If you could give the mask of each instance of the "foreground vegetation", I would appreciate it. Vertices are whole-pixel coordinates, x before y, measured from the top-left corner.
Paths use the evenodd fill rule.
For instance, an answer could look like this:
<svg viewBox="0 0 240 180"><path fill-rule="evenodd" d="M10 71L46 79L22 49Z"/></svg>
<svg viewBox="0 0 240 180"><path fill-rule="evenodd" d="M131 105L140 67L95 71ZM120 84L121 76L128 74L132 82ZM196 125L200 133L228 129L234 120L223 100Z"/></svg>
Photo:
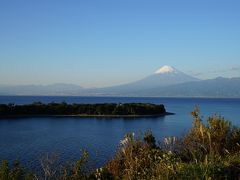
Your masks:
<svg viewBox="0 0 240 180"><path fill-rule="evenodd" d="M37 174L33 173L29 173L16 162L11 169L7 162L3 161L0 167L0 179L12 180L13 179L58 179L62 180L75 179L95 179L99 180L104 179L178 179L228 179L240 179L240 129L231 125L231 123L220 116L215 115L208 118L207 123L203 123L200 117L199 110L195 109L192 113L193 117L193 126L187 134L183 138L169 137L158 143L150 131L145 132L144 136L132 134L127 134L121 142L114 156L100 169L92 169L87 167L88 153L83 151L81 158L71 165L59 166L54 166L54 163L48 158L41 162L42 167Z"/></svg>
<svg viewBox="0 0 240 180"><path fill-rule="evenodd" d="M44 104L40 102L35 102L37 103L23 105L7 104L0 104L0 117L9 116L42 115L80 115L78 116L85 115L91 115L96 116L107 115L105 116L112 115L124 115L128 116L143 115L161 115L167 113L163 105L159 105L147 103L130 103L118 104L114 103L94 104L68 104L64 102L62 103L54 103Z"/></svg>

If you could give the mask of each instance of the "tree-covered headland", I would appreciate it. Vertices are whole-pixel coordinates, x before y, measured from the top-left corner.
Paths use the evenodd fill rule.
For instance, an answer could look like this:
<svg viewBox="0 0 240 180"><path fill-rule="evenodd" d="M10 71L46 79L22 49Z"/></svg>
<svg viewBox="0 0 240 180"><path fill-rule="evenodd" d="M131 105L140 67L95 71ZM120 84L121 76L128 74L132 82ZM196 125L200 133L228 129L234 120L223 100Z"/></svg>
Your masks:
<svg viewBox="0 0 240 180"><path fill-rule="evenodd" d="M74 115L85 116L83 115L90 116L139 116L146 115L164 115L166 112L164 105L159 105L147 103L114 103L92 104L68 104L64 102L62 103L52 103L44 104L40 102L35 103L22 105L8 104L0 104L0 117L9 116L25 116L50 115Z"/></svg>

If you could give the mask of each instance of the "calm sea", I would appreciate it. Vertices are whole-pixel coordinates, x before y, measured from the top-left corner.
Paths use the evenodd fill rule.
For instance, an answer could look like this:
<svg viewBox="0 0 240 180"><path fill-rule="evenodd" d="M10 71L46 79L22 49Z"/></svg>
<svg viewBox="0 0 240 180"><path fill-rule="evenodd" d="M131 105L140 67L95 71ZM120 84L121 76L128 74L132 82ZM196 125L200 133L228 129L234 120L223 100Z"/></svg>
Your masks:
<svg viewBox="0 0 240 180"><path fill-rule="evenodd" d="M164 104L168 112L172 112L176 114L157 118L138 118L134 119L114 118L78 118L74 117L62 118L34 118L0 119L0 160L5 159L12 161L17 159L31 168L39 165L39 159L47 153L54 153L58 155L62 161L66 161L77 160L80 155L80 149L87 149L90 153L92 162L98 166L104 163L104 161L112 156L120 141L126 133L133 132L143 132L151 129L157 140L159 140L167 136L182 136L188 131L192 124L191 112L195 106L199 106L204 119L213 114L223 115L226 119L231 120L234 125L240 125L240 99L216 99L194 98L140 98L118 97L66 97L16 96L0 96L0 103L7 103L24 104L39 101L46 103L49 102L60 102L64 101L68 103L104 103L113 102L117 103L134 102L146 102L160 104Z"/></svg>

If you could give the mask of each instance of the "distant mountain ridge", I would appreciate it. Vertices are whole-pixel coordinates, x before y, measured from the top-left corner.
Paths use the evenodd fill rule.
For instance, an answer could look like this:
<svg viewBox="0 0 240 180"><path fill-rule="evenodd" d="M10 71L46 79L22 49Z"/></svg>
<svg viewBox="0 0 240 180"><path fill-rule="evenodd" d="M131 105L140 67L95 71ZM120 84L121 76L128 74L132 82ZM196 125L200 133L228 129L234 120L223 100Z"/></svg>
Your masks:
<svg viewBox="0 0 240 180"><path fill-rule="evenodd" d="M173 67L169 66L163 66L151 75L138 81L126 84L116 86L101 88L83 88L80 86L72 84L63 84L41 85L26 85L14 86L0 85L0 95L38 95L61 96L136 96L145 96L168 97L227 97L240 98L240 77L232 78L228 78L220 77L213 79L203 80L193 77L182 72Z"/></svg>
<svg viewBox="0 0 240 180"><path fill-rule="evenodd" d="M175 85L173 85L165 87L149 89L148 91L143 91L139 92L140 97L141 96L145 96L148 94L152 94L153 96L170 97L203 97L222 98L220 97L229 98L240 98L240 77L231 78L227 78L219 77L218 78L191 82L183 83Z"/></svg>
<svg viewBox="0 0 240 180"><path fill-rule="evenodd" d="M80 86L72 84L56 83L57 84L43 85L14 85L6 86L8 85L0 86L0 95L73 95L82 90L83 88Z"/></svg>

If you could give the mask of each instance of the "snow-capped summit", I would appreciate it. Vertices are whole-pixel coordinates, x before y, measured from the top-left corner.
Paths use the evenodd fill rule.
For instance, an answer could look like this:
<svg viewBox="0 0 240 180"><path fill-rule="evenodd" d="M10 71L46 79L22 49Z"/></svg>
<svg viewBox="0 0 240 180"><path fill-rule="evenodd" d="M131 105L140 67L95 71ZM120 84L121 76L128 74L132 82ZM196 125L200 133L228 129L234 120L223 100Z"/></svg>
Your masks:
<svg viewBox="0 0 240 180"><path fill-rule="evenodd" d="M164 66L163 66L159 69L156 71L155 70L155 74L159 74L172 73L178 73L178 72L175 68L171 66L166 65Z"/></svg>

